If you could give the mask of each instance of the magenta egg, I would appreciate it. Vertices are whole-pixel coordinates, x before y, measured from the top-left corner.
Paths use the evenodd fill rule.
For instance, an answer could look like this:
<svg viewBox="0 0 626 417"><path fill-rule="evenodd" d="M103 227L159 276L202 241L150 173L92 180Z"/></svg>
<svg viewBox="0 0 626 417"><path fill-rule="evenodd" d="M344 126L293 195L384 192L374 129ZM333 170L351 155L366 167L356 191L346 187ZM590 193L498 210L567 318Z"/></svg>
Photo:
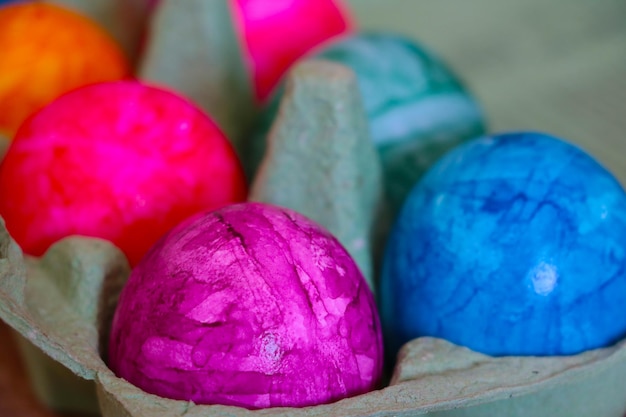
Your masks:
<svg viewBox="0 0 626 417"><path fill-rule="evenodd" d="M230 0L244 43L245 54L249 63L257 98L262 102L268 98L277 84L290 67L300 58L316 47L334 38L352 30L352 24L348 9L342 0Z"/></svg>
<svg viewBox="0 0 626 417"><path fill-rule="evenodd" d="M151 249L133 271L121 295L113 321L109 346L109 365L116 374L147 392L173 399L190 400L196 403L234 405L253 409L282 406L300 407L331 402L375 389L381 378L383 359L381 328L374 298L356 264L334 236L295 211L259 203L242 203L192 217L172 230Z"/></svg>

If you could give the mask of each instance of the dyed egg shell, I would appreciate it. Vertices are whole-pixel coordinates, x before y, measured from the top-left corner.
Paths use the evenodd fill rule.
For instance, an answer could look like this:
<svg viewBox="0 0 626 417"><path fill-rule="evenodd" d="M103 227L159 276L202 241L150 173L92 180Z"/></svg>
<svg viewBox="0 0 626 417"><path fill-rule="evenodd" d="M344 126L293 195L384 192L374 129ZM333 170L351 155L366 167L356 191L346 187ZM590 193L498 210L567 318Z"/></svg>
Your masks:
<svg viewBox="0 0 626 417"><path fill-rule="evenodd" d="M300 407L330 402L374 389L379 381L382 369L382 335L373 296L354 261L335 238L315 223L293 211L259 203L245 203L231 206L186 220L156 244L134 270L121 295L113 321L109 346L109 365L116 374L148 392L173 399L191 400L196 403L234 405L249 408L288 406Z"/></svg>
<svg viewBox="0 0 626 417"><path fill-rule="evenodd" d="M626 269L626 197L623 189L613 176L582 150L551 136L535 133L513 133L480 139L461 146L448 154L432 168L412 191L400 213L386 249L382 277L381 308L387 341L394 352L406 341L421 336L436 336L490 355L568 355L613 344L626 335Z"/></svg>
<svg viewBox="0 0 626 417"><path fill-rule="evenodd" d="M257 98L262 102L266 99L287 70L296 60L318 45L349 30L350 25L346 7L338 0L292 0L288 1L266 0L231 0L237 21L246 47L246 54L250 65Z"/></svg>
<svg viewBox="0 0 626 417"><path fill-rule="evenodd" d="M20 128L0 166L0 215L5 219L8 230L26 253L39 256L54 242L64 237L76 234L102 238L112 241L124 251L132 264L136 263L161 235L187 217L195 213L246 199L246 188L243 171L231 145L216 125L203 113L188 101L170 92L129 81L96 84L78 89L59 98L32 117Z"/></svg>
<svg viewBox="0 0 626 417"><path fill-rule="evenodd" d="M381 33L355 35L336 42L321 50L315 57L346 65L355 72L370 125L371 136L382 158L385 181L385 187L392 213L396 213L414 184L433 163L450 149L463 141L477 137L484 133L484 124L481 109L456 75L438 58L425 48L403 37ZM258 134L250 154L250 160L244 161L249 175L253 175L263 155L265 139L278 112L282 91L280 91L265 110L261 118Z"/></svg>
<svg viewBox="0 0 626 417"><path fill-rule="evenodd" d="M0 8L0 102L0 133L12 136L23 121L32 113L62 94L78 87L92 83L117 80L127 77L130 73L129 66L120 48L102 29L89 19L69 10L45 2L18 2Z"/></svg>

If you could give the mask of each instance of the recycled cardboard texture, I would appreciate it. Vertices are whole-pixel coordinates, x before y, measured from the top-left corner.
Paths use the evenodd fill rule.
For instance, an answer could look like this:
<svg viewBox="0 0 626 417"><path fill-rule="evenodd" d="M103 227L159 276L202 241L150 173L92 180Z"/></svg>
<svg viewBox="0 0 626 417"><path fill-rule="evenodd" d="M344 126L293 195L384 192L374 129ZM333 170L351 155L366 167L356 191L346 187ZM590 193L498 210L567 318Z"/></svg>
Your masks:
<svg viewBox="0 0 626 417"><path fill-rule="evenodd" d="M30 260L28 275L19 250L0 226L0 317L39 348L82 377L96 380L103 416L271 416L275 415L316 416L328 415L357 416L427 415L439 417L508 416L575 416L621 417L626 409L626 388L623 383L626 365L624 342L612 348L596 350L568 358L489 358L439 340L419 339L409 343L402 352L392 387L333 404L303 409L269 409L254 412L231 407L193 405L185 402L162 399L146 394L112 374L97 354L97 324L85 322L67 302L56 281L42 271L37 260ZM419 4L431 12L394 14L392 4L408 6L404 0L385 1L383 6L375 0L354 0L354 6L363 10L385 10L384 15L375 12L367 14L384 25L384 20L418 30L435 25L440 43L434 47L450 55L448 46L455 44L460 54L451 54L474 64L459 66L483 95L491 97L486 109L494 118L498 129L521 125L555 132L579 142L597 153L622 179L626 178L623 162L623 118L618 117L623 107L606 104L607 117L603 117L590 106L581 106L578 98L589 98L604 90L607 102L622 103L623 89L618 89L625 55L615 54L616 46L624 45L617 32L601 31L601 46L592 58L580 60L589 48L575 48L580 54L567 54L568 48L558 48L562 53L550 55L550 42L539 42L540 48L503 48L518 28L527 31L527 19L523 25L501 19L502 30L493 38L493 24L477 25L488 32L485 36L465 37L467 11L477 11L482 15L502 19L504 9L511 10L511 4L498 6L487 0L478 0L479 5L501 8L491 13L483 13L484 7L443 1ZM581 27L581 21L601 14L588 12L590 7L610 11L625 10L602 3L575 2L575 7L563 8L563 2L552 8L553 13L534 17L570 22L572 26ZM94 271L106 271L101 262L120 262L108 251L120 253L99 241L94 254L99 253ZM517 59L501 59L502 65L493 65L494 43L498 43L498 50L508 49L504 58L515 56L521 50L528 51ZM72 247L72 259L93 248L93 240L77 239L80 244ZM528 54L540 58L524 77L519 74L527 65ZM511 19L523 7L538 7L539 0L516 4ZM104 276L85 278L98 288ZM577 74L576 88L562 73ZM460 18L458 26L436 17ZM582 13L577 19L562 19L578 11ZM617 22L624 22L619 13L610 12ZM540 26L550 29L564 27L560 24ZM540 49L547 53L541 56L529 53ZM585 41L591 44L592 35L585 35ZM52 317L44 317L52 306ZM483 51L485 60L474 54ZM453 28L442 33L441 27ZM85 292L94 295L96 289ZM447 12L437 14L438 8Z"/></svg>
<svg viewBox="0 0 626 417"><path fill-rule="evenodd" d="M169 87L189 98L211 115L227 135L240 156L242 151L246 133L255 114L255 105L253 91L237 36L228 2L223 0L214 1L198 0L167 0L161 2L152 21L148 37L147 48L142 58L139 70L139 77L148 82Z"/></svg>
<svg viewBox="0 0 626 417"><path fill-rule="evenodd" d="M274 126L269 135L267 150L251 189L250 200L260 201L290 208L307 216L323 226L337 237L358 264L370 287L374 288L373 271L371 255L373 247L372 238L374 225L382 198L382 173L379 158L370 138L366 116L361 101L355 75L345 67L325 61L309 61L295 66L287 80L286 93Z"/></svg>
<svg viewBox="0 0 626 417"><path fill-rule="evenodd" d="M120 251L102 240L76 237L65 239L52 247L42 259L24 258L2 225L0 229L0 317L38 348L82 378L95 381L100 408L105 417L194 416L287 416L318 417L331 415L352 416L406 416L423 415L458 417L492 415L515 416L579 416L620 417L626 406L626 386L620 383L626 370L626 341L612 348L594 350L576 356L545 358L521 357L491 358L440 340L425 338L414 340L404 347L389 387L332 404L300 409L279 408L254 411L233 407L200 405L160 398L146 393L112 374L100 355L106 345L106 333L118 294L129 273L128 265ZM311 62L294 71L294 85L329 72L331 86L335 76L345 81L350 79L344 69ZM308 105L318 93L309 91L309 95L289 94L285 106ZM288 130L287 125L295 123L292 117L279 118L272 134ZM258 184L272 193L271 182L264 182L261 175ZM305 117L328 118L327 112L315 112ZM294 118L304 117L306 113L295 113ZM281 143L273 139L270 148ZM349 102L359 108L358 100ZM352 95L344 90L344 98ZM282 188L282 182L273 185Z"/></svg>
<svg viewBox="0 0 626 417"><path fill-rule="evenodd" d="M328 405L299 409L272 409L252 411L225 406L201 406L179 401L167 401L154 396L146 396L144 406L139 400L141 391L120 379L111 379L110 375L99 374L99 395L103 402L104 416L279 416L319 417L332 415L343 416L405 416L424 415L440 417L499 416L603 416L621 417L626 403L624 397L625 389L619 385L626 367L623 342L618 349L598 350L556 361L550 358L509 358L493 359L437 339L425 338L410 342L402 353L412 371L402 376L412 378L401 382L401 375L394 376L393 385L383 390ZM133 414L133 410L141 410L140 414Z"/></svg>
<svg viewBox="0 0 626 417"><path fill-rule="evenodd" d="M25 263L19 251L2 226L0 249L0 316L36 345L84 378L95 379L104 417L193 416L326 416L331 415L354 416L398 416L425 415L449 417L495 415L512 416L620 416L626 405L626 387L620 383L626 370L626 341L612 348L595 350L571 357L541 358L525 357L491 358L437 339L425 338L415 340L406 345L399 355L400 361L389 387L332 404L300 409L270 409L254 411L224 406L199 406L188 402L169 400L147 394L123 380L115 377L102 360L98 351L98 317L109 317L118 292L128 273L128 267L120 252L107 243L96 239L68 238L51 248L42 260L27 259ZM89 305L109 310L104 316L96 314ZM84 300L71 296L80 292L91 300ZM50 272L46 263L58 264ZM82 309L88 318L80 317L78 312ZM85 281L77 286L77 277Z"/></svg>
<svg viewBox="0 0 626 417"><path fill-rule="evenodd" d="M17 344L25 366L27 374L34 392L41 403L54 410L98 415L99 411L94 381L81 379L60 363L48 356L30 342L17 333L14 338Z"/></svg>
<svg viewBox="0 0 626 417"><path fill-rule="evenodd" d="M110 306L116 302L116 297L128 275L129 269L124 255L110 244L102 240L81 238L67 239L51 248L42 259L24 258L16 244L11 240L2 222L0 277L0 317L18 332L25 339L20 341L31 378L35 381L35 390L42 400L53 408L86 411L96 411L94 386L71 375L76 374L83 379L92 380L96 373L91 363L100 360L99 349L98 323L109 320ZM87 402L84 396L77 395L77 391L92 398Z"/></svg>
<svg viewBox="0 0 626 417"><path fill-rule="evenodd" d="M0 220L0 288L2 291L0 294L0 316L10 325L19 331L28 332L30 323L28 319L25 315L25 269L22 257L22 253L16 243L12 240L5 227L4 221Z"/></svg>

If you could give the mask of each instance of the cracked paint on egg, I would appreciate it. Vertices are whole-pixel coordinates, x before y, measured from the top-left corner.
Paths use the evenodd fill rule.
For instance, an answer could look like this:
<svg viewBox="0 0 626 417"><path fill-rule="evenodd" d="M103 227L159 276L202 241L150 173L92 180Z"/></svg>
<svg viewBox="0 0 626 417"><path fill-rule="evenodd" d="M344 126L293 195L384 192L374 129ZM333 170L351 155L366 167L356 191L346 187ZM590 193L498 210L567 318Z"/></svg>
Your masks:
<svg viewBox="0 0 626 417"><path fill-rule="evenodd" d="M233 148L216 124L192 103L173 93L133 81L120 81L90 85L66 94L44 108L24 124L12 142L0 166L0 212L12 236L27 254L39 256L54 242L71 235L81 235L106 239L118 246L134 265L164 233L192 214L246 200L246 187L244 174Z"/></svg>
<svg viewBox="0 0 626 417"><path fill-rule="evenodd" d="M403 343L420 336L435 336L492 355L568 355L613 344L626 335L626 316L623 312L626 299L626 198L623 188L611 174L581 149L549 135L525 132L498 135L475 140L452 151L433 167L411 192L399 215L387 245L382 274L381 311L390 353L394 354Z"/></svg>
<svg viewBox="0 0 626 417"><path fill-rule="evenodd" d="M373 296L357 266L337 240L315 223L291 210L259 203L245 203L230 206L188 219L157 243L134 270L121 296L114 318L109 346L109 365L116 374L148 392L164 397L192 401L196 403L234 405L252 409L283 406L299 407L331 402L375 389L382 373L382 335Z"/></svg>

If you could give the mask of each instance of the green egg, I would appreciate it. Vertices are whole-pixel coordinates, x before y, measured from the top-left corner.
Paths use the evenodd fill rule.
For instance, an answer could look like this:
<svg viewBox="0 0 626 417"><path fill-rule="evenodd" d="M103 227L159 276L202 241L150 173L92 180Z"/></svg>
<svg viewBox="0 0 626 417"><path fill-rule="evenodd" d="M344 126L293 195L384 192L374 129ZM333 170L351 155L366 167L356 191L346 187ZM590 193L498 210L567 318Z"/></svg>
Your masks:
<svg viewBox="0 0 626 417"><path fill-rule="evenodd" d="M363 33L341 39L321 50L312 58L328 60L345 65L355 72L367 115L372 139L381 157L384 173L387 204L390 215L395 215L412 187L428 168L445 153L456 145L485 133L485 124L481 108L455 73L440 59L426 48L402 36L384 33ZM253 142L244 161L249 176L253 176L262 158L265 147L265 139L278 112L284 86L280 86L261 116Z"/></svg>

